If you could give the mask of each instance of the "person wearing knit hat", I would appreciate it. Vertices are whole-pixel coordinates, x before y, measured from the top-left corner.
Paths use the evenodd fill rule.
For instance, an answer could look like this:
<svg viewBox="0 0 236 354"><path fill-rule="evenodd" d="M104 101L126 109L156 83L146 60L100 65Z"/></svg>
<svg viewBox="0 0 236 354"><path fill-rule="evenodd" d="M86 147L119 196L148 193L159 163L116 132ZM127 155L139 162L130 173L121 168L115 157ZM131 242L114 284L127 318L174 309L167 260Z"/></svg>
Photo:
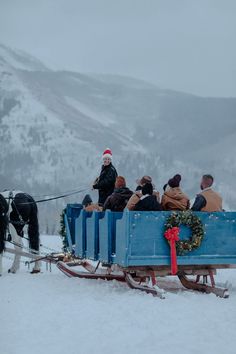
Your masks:
<svg viewBox="0 0 236 354"><path fill-rule="evenodd" d="M102 158L103 160L107 158L108 159L112 160L112 153L111 149L108 148L107 147L103 153Z"/></svg>
<svg viewBox="0 0 236 354"><path fill-rule="evenodd" d="M83 199L82 204L85 208L86 207L92 203L92 200L90 195L88 194L87 193Z"/></svg>
<svg viewBox="0 0 236 354"><path fill-rule="evenodd" d="M117 172L115 168L112 163L112 153L111 149L107 148L106 148L103 153L102 158L103 159L103 163L99 177L94 181L93 188L98 190L99 197L98 200L99 205L104 205L105 202L108 196L109 196L113 193L116 179L117 175Z"/></svg>
<svg viewBox="0 0 236 354"><path fill-rule="evenodd" d="M180 187L181 176L180 174L176 174L175 176L168 180L168 183L164 185L163 190L164 188L164 194L162 195L161 204L163 208L163 210L185 210L189 209L190 204L189 197L184 193L182 191Z"/></svg>
<svg viewBox="0 0 236 354"><path fill-rule="evenodd" d="M128 201L132 195L133 193L130 189L126 187L126 182L124 177L119 175L116 179L114 192L106 199L104 206L104 210L109 209L112 211L120 212L124 210L126 206Z"/></svg>
<svg viewBox="0 0 236 354"><path fill-rule="evenodd" d="M156 190L154 185L152 182L152 177L148 176L149 175L145 175L141 178L136 180L137 186L134 194L132 195L127 204L127 209L132 210L134 210L135 206L139 201L142 196L142 188L145 184L150 183L152 184L153 190L153 196L154 194L156 198L158 203L160 203L160 195L158 191Z"/></svg>
<svg viewBox="0 0 236 354"><path fill-rule="evenodd" d="M133 211L134 210L139 211L161 211L162 209L160 204L157 200L156 196L153 193L153 187L152 183L148 182L149 183L145 183L142 187L142 194L139 200L134 207Z"/></svg>
<svg viewBox="0 0 236 354"><path fill-rule="evenodd" d="M93 203L93 202L90 195L88 194L86 194L82 201L83 209L88 212L93 212L94 210L99 211L103 211L103 208L96 203Z"/></svg>
<svg viewBox="0 0 236 354"><path fill-rule="evenodd" d="M181 179L181 175L177 174L173 177L174 178L169 179L168 184L171 188L174 188L179 187Z"/></svg>

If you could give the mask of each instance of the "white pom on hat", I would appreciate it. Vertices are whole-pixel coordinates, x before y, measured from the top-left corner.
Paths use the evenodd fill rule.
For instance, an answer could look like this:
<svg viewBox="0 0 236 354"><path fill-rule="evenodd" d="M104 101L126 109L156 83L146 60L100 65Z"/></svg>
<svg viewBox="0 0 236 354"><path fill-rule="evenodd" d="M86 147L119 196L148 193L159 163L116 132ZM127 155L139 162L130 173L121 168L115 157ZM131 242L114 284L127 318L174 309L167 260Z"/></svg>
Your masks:
<svg viewBox="0 0 236 354"><path fill-rule="evenodd" d="M106 158L110 158L112 161L112 153L111 149L108 148L107 147L103 153L102 157L103 159Z"/></svg>

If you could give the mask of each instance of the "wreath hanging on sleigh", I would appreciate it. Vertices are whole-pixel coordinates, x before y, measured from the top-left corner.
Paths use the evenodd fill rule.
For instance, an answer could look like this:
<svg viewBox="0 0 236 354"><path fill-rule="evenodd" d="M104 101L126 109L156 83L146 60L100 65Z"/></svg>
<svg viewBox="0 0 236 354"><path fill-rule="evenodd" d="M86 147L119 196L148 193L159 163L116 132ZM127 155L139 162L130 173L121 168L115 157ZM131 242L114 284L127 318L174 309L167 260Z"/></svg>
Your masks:
<svg viewBox="0 0 236 354"><path fill-rule="evenodd" d="M62 244L63 244L62 248L63 252L66 252L68 248L68 242L66 236L66 229L65 224L64 217L66 213L66 208L64 208L61 213L60 216L60 228L59 233L62 239Z"/></svg>
<svg viewBox="0 0 236 354"><path fill-rule="evenodd" d="M164 236L168 241L171 248L171 270L172 274L176 274L178 270L177 267L176 255L183 255L193 250L198 248L201 244L204 234L204 228L202 223L200 219L189 210L188 211L178 212L174 212L168 217L165 225L165 229ZM180 226L182 225L188 226L191 230L191 237L187 240L180 240L179 238Z"/></svg>
<svg viewBox="0 0 236 354"><path fill-rule="evenodd" d="M204 228L202 223L200 219L189 210L188 211L178 212L179 213L174 212L168 217L165 226L165 232L169 230L169 229L178 228L182 225L188 226L192 230L191 237L187 240L176 240L176 247L177 255L183 255L188 252L192 251L200 246L204 235Z"/></svg>

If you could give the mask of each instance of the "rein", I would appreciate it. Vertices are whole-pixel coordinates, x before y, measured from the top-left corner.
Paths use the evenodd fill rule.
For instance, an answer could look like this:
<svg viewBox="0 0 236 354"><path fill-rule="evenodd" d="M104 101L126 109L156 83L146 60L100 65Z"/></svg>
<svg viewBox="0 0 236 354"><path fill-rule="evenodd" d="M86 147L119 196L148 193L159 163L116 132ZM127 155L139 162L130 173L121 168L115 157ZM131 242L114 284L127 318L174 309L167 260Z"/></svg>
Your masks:
<svg viewBox="0 0 236 354"><path fill-rule="evenodd" d="M25 250L30 253L32 254L47 255L48 255L48 251L47 253L46 250L56 253L57 251L55 249L45 246L42 244L40 244L40 248L41 246L46 251L35 251L35 249L32 253L32 249L24 245L22 245L12 240L7 240L9 239L5 240L5 241L15 246L21 248L19 249ZM26 237L22 236L23 239L30 240Z"/></svg>
<svg viewBox="0 0 236 354"><path fill-rule="evenodd" d="M81 193L86 191L90 188L83 188L85 189L81 189L68 193L53 197L45 199L42 199L30 202L18 203L20 205L25 205L39 203L55 200L67 197L72 195ZM12 198L13 201L13 193L11 198L10 196L10 194L13 192L10 192L8 198L4 198L7 199L9 199L9 205Z"/></svg>

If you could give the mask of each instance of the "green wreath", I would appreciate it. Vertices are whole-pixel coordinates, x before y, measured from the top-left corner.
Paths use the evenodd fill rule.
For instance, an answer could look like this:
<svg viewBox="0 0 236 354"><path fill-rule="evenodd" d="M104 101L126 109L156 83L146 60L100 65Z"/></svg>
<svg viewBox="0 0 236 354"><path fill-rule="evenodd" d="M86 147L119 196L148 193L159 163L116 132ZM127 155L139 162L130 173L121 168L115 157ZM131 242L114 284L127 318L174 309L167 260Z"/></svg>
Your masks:
<svg viewBox="0 0 236 354"><path fill-rule="evenodd" d="M200 219L189 210L176 213L178 212L173 212L167 219L165 226L165 231L174 227L180 227L180 225L185 225L189 227L191 229L192 233L190 239L186 240L180 240L176 242L176 247L177 255L183 255L186 253L198 248L201 244L204 234L204 228L202 223Z"/></svg>
<svg viewBox="0 0 236 354"><path fill-rule="evenodd" d="M62 240L62 244L63 244L62 248L63 252L66 252L68 249L68 243L66 235L66 229L65 224L64 217L66 213L66 209L67 208L63 209L60 215L60 226L59 235L61 236Z"/></svg>

